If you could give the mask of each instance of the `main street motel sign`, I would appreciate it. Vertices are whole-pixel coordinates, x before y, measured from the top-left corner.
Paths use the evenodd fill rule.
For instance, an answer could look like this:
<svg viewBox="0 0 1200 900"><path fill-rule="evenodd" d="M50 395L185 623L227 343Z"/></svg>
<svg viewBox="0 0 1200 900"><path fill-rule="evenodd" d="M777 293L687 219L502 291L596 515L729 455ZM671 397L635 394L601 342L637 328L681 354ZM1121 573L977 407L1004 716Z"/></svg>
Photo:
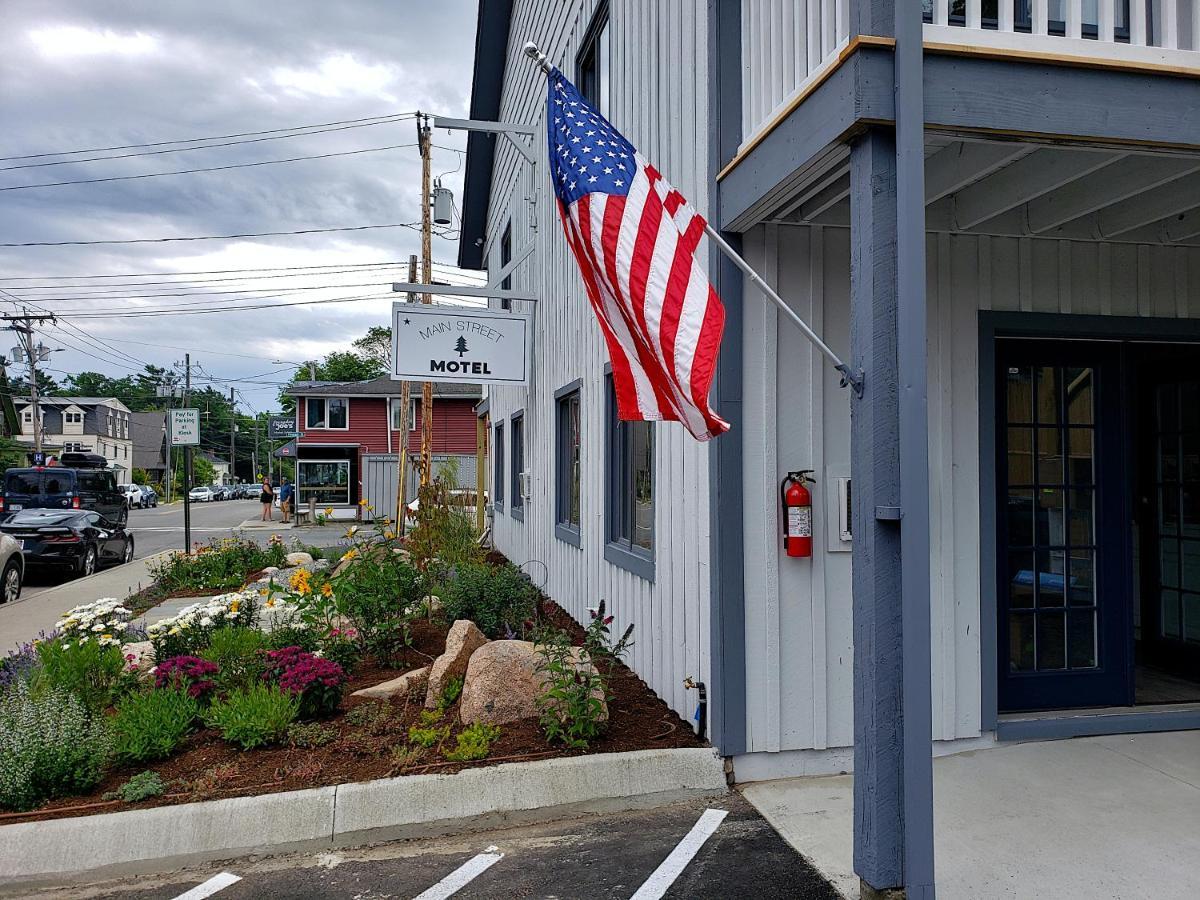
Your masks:
<svg viewBox="0 0 1200 900"><path fill-rule="evenodd" d="M529 317L520 314L467 307L433 306L398 302L393 304L393 363L392 378L397 380L472 383L523 384L527 383L529 364Z"/></svg>
<svg viewBox="0 0 1200 900"><path fill-rule="evenodd" d="M199 410L195 408L169 410L168 427L169 446L195 446L200 444L199 423Z"/></svg>

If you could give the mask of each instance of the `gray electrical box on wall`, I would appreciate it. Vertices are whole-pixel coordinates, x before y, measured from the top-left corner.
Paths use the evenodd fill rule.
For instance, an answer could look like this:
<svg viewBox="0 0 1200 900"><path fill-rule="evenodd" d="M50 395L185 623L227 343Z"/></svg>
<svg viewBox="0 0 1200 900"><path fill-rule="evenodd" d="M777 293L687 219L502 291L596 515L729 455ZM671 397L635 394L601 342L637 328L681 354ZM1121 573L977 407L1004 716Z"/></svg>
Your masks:
<svg viewBox="0 0 1200 900"><path fill-rule="evenodd" d="M852 503L851 480L846 467L828 467L825 474L826 496L827 547L830 552L849 552L852 548Z"/></svg>

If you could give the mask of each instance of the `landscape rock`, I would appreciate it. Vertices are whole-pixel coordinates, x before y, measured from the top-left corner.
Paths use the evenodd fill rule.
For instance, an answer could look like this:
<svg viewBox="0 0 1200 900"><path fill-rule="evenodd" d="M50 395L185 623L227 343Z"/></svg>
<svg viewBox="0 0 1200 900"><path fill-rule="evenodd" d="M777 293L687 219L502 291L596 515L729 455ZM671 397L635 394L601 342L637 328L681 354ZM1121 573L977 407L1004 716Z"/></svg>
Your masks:
<svg viewBox="0 0 1200 900"><path fill-rule="evenodd" d="M306 567L312 572L319 572L324 571L330 568L330 564L329 560L323 558L321 559L314 560L312 564Z"/></svg>
<svg viewBox="0 0 1200 900"><path fill-rule="evenodd" d="M279 567L272 566L268 566L262 570L262 576L267 577L277 574L279 571Z"/></svg>
<svg viewBox="0 0 1200 900"><path fill-rule="evenodd" d="M436 708L446 686L452 678L465 676L471 656L479 648L488 643L488 639L472 621L463 619L454 622L447 635L445 651L436 659L431 668L425 704L426 708Z"/></svg>
<svg viewBox="0 0 1200 900"><path fill-rule="evenodd" d="M540 715L537 700L546 690L548 682L547 674L537 671L541 661L534 643L520 640L500 640L490 642L476 650L469 661L458 715L464 724L486 723L500 725ZM580 649L574 648L572 654L575 668L588 674L595 672L592 664L580 662ZM601 690L594 693L601 705L600 721L608 720L608 709Z"/></svg>
<svg viewBox="0 0 1200 900"><path fill-rule="evenodd" d="M532 642L517 640L496 640L481 647L471 656L466 672L459 713L464 724L487 723L499 725L539 715L536 700L541 691L537 670L538 661Z"/></svg>
<svg viewBox="0 0 1200 900"><path fill-rule="evenodd" d="M292 567L309 566L314 562L313 556L306 552L297 551L288 553L285 558L287 565Z"/></svg>
<svg viewBox="0 0 1200 900"><path fill-rule="evenodd" d="M378 699L388 699L394 697L406 697L417 700L424 696L429 679L430 667L426 666L406 673L396 678L368 687L353 692L352 696L357 696Z"/></svg>
<svg viewBox="0 0 1200 900"><path fill-rule="evenodd" d="M126 657L133 655L135 659L130 662L139 669L146 669L154 665L154 650L151 642L147 640L127 643L122 648L122 655Z"/></svg>

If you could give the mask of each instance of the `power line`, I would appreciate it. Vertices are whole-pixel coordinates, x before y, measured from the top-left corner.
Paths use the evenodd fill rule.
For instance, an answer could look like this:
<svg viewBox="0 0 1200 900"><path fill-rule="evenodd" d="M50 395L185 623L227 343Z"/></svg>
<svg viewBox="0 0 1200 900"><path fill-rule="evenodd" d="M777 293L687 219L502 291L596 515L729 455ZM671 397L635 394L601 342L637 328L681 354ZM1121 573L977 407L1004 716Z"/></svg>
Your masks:
<svg viewBox="0 0 1200 900"><path fill-rule="evenodd" d="M22 164L0 167L0 171L46 167L167 154L233 146L337 132L353 129L398 123L412 117L412 114L400 114L389 117L382 117L377 121L370 121L333 127L316 128L289 134L275 134L270 136L203 144L191 147L176 147L159 150L152 150L77 159ZM36 156L61 155L66 154L40 154ZM89 151L66 151L70 153L80 153ZM14 157L18 158L35 158L33 157Z"/></svg>
<svg viewBox="0 0 1200 900"><path fill-rule="evenodd" d="M197 315L248 311L260 309L278 309L291 307L330 304L369 300L382 300L396 295L390 294L375 294L338 298L332 298L239 306L222 306L199 309L180 309L176 308L128 311L119 313L68 312L55 313L56 317L65 319L146 318L174 315ZM477 303L435 304L444 306L479 307L485 302L481 300Z"/></svg>
<svg viewBox="0 0 1200 900"><path fill-rule="evenodd" d="M189 143L273 134L281 132L362 123L392 116L410 118L414 117L416 113L398 113L387 116L377 116L309 125L295 126L288 128L271 129L204 137L115 146L40 153L27 155L0 157L0 161L40 158L51 156L69 155L163 146L170 144Z"/></svg>
<svg viewBox="0 0 1200 900"><path fill-rule="evenodd" d="M246 163L229 164L221 166L197 168L192 169L86 179L81 179L0 187L0 192L75 185L134 180L167 176L212 172L296 162L349 156L408 148L416 145L412 143L328 153Z"/></svg>
<svg viewBox="0 0 1200 900"><path fill-rule="evenodd" d="M235 295L265 291L274 291L278 295L303 291L379 287L379 282L355 282L357 283L308 285L274 288L270 286L224 290L212 290L131 294L121 291L117 292L118 296L103 296L89 295L62 297L39 297L44 301L76 301L99 300L106 301L151 298L166 298L196 296L214 297L224 295Z"/></svg>
<svg viewBox="0 0 1200 900"><path fill-rule="evenodd" d="M353 232L379 229L404 228L419 230L419 223L396 223L356 226L304 229L300 230L234 234L154 238L78 241L36 242L0 243L0 247L20 248L29 247L66 246L117 245L238 239L258 237L300 235L339 232Z"/></svg>
<svg viewBox="0 0 1200 900"><path fill-rule="evenodd" d="M334 263L321 265L265 267L239 269L109 274L42 275L32 276L1 276L0 282L19 280L47 281L65 279L98 279L200 275L224 275L234 273L267 272L290 272L302 270L332 270L342 268L353 270L375 267L392 267L407 266L409 262L405 261L386 261L367 263ZM456 264L435 262L435 266L447 268L457 268ZM30 286L20 286L23 291ZM147 282L153 284L159 282Z"/></svg>
<svg viewBox="0 0 1200 900"><path fill-rule="evenodd" d="M321 271L299 272L287 272L280 274L246 275L211 278L195 278L155 281L110 282L74 284L44 284L18 285L21 291L37 290L41 291L86 290L95 294L122 293L127 289L157 286L182 286L237 282L317 277L338 274L362 274L370 272L385 272L389 269L399 269L406 272L407 263L371 264L375 269L362 266L347 268L328 268ZM455 264L434 262L435 269L456 274L461 271L465 274L467 270L459 270ZM99 278L107 276L74 276L78 278L92 277ZM49 276L43 280L50 280L56 276ZM73 276L57 276L63 278L70 278ZM0 278L0 281L12 280Z"/></svg>

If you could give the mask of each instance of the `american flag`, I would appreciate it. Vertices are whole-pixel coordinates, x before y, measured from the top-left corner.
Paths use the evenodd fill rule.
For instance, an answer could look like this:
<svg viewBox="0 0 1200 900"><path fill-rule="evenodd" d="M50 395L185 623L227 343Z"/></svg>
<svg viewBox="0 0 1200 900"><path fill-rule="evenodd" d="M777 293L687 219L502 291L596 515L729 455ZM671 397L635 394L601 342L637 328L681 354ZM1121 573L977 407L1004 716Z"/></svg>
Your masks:
<svg viewBox="0 0 1200 900"><path fill-rule="evenodd" d="M587 292L608 347L620 420L679 420L695 438L706 441L731 427L709 407L708 397L724 324L723 306L694 255L706 222L690 205L580 93L556 68L548 78L547 116L550 169L566 238L580 267Z"/></svg>

